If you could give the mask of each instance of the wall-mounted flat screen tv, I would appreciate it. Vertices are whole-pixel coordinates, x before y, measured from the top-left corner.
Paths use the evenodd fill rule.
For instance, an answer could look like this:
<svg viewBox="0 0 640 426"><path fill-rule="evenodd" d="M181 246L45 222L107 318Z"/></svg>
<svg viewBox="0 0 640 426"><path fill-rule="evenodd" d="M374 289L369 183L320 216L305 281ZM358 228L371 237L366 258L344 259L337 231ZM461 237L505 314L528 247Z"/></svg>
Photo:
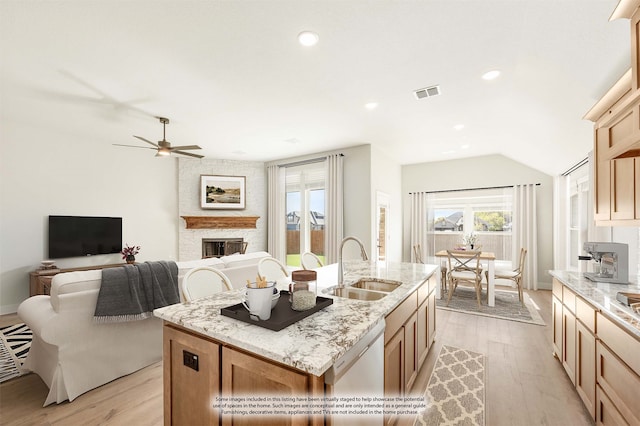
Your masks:
<svg viewBox="0 0 640 426"><path fill-rule="evenodd" d="M49 258L53 259L115 253L119 253L122 248L122 218L118 217L57 216L49 216L48 243Z"/></svg>

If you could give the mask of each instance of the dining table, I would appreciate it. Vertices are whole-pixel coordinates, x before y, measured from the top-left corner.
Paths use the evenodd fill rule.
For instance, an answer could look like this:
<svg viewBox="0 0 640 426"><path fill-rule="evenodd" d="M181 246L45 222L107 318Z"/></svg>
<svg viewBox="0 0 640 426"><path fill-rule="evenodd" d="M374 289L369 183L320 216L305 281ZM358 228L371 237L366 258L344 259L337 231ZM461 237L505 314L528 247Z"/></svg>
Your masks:
<svg viewBox="0 0 640 426"><path fill-rule="evenodd" d="M488 278L487 289L487 294L488 306L495 307L495 253L491 252L481 251L480 257L480 261L486 261L487 263ZM435 257L440 259L440 266L446 266L446 262L448 258L448 254L447 250L441 250L435 253ZM437 293L437 297L442 298L442 285L436 287ZM465 257L463 255L457 257Z"/></svg>

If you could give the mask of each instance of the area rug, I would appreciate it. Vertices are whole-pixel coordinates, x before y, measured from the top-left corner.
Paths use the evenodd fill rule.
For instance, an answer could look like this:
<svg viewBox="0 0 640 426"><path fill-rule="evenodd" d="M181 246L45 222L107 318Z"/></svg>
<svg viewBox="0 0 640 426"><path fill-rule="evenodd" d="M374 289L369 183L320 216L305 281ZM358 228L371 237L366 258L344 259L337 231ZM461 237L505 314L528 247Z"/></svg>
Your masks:
<svg viewBox="0 0 640 426"><path fill-rule="evenodd" d="M485 369L486 357L482 354L444 345L441 350L437 359L424 396L427 408L417 415L414 425L452 425L485 426Z"/></svg>
<svg viewBox="0 0 640 426"><path fill-rule="evenodd" d="M32 331L23 323L17 324L0 328L0 383L10 379L28 373L21 368L30 348L32 339Z"/></svg>
<svg viewBox="0 0 640 426"><path fill-rule="evenodd" d="M455 311L478 315L491 317L540 325L546 325L540 314L532 302L530 297L525 293L524 296L524 307L520 302L516 291L495 290L495 307L489 307L486 303L486 292L483 292L482 306L478 308L475 290L471 287L466 287L458 286L455 291L448 307L446 305L446 295L441 299L436 299L436 305L439 309Z"/></svg>

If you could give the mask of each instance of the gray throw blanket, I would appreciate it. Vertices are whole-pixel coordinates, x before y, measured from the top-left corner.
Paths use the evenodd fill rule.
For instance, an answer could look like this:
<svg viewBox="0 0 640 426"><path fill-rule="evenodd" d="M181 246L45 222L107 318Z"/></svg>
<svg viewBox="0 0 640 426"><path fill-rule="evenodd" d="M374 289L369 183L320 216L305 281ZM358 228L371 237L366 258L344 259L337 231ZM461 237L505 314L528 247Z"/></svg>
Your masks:
<svg viewBox="0 0 640 426"><path fill-rule="evenodd" d="M94 322L121 322L139 320L151 317L154 309L174 304L179 303L178 282L178 267L174 261L157 261L132 265L128 264L121 267L103 269L101 285L94 315Z"/></svg>

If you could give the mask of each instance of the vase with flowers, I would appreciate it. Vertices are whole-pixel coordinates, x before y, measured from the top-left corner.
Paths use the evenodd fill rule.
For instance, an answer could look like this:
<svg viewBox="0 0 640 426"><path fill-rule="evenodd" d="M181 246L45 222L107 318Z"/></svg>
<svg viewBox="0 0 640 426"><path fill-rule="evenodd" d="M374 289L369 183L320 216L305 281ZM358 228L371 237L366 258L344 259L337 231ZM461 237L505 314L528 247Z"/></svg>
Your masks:
<svg viewBox="0 0 640 426"><path fill-rule="evenodd" d="M469 246L472 251L476 245L477 247L478 240L478 236L474 232L470 232L472 233L465 235L463 239L463 243L465 246Z"/></svg>
<svg viewBox="0 0 640 426"><path fill-rule="evenodd" d="M141 246L130 246L126 243L125 246L121 251L122 257L129 264L133 264L135 261L135 255L139 253L140 247Z"/></svg>

